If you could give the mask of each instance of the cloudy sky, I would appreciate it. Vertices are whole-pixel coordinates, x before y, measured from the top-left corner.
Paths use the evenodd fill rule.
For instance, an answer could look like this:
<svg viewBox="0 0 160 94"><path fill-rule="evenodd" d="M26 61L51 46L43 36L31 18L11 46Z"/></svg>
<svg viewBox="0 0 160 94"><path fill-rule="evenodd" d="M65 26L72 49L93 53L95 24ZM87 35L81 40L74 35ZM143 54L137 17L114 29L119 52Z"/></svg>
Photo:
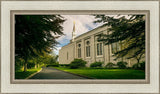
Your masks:
<svg viewBox="0 0 160 94"><path fill-rule="evenodd" d="M75 20L75 24L76 36L78 36L95 28L103 24L97 24L93 23L94 19L95 21L94 16L88 15L62 15L66 20L63 25L64 30L63 31L65 35L62 36L57 39L57 41L61 44L57 45L56 49L57 48L57 50L55 50L55 53L58 54L59 50L59 48L60 50L62 46L67 45L70 41L72 37L73 23Z"/></svg>

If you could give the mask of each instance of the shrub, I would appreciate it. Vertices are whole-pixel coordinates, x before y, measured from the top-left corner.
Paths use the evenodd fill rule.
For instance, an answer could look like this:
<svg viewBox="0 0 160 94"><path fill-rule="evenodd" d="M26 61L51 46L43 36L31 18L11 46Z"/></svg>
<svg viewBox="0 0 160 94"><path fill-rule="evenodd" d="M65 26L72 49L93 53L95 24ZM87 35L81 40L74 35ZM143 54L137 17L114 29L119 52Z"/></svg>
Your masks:
<svg viewBox="0 0 160 94"><path fill-rule="evenodd" d="M132 68L135 69L139 69L138 63L137 63L133 65Z"/></svg>
<svg viewBox="0 0 160 94"><path fill-rule="evenodd" d="M91 64L90 63L90 67L94 68L98 67L102 67L103 62L95 62Z"/></svg>
<svg viewBox="0 0 160 94"><path fill-rule="evenodd" d="M62 67L66 67L70 66L70 64L58 64Z"/></svg>
<svg viewBox="0 0 160 94"><path fill-rule="evenodd" d="M28 62L27 64L27 68L30 69L36 66L35 65L35 64L31 62Z"/></svg>
<svg viewBox="0 0 160 94"><path fill-rule="evenodd" d="M59 64L57 63L53 64L50 64L45 67L59 67Z"/></svg>
<svg viewBox="0 0 160 94"><path fill-rule="evenodd" d="M142 61L140 64L140 68L141 70L145 70L145 61Z"/></svg>
<svg viewBox="0 0 160 94"><path fill-rule="evenodd" d="M114 68L114 66L116 65L111 62L110 62L104 67L109 69L113 68Z"/></svg>
<svg viewBox="0 0 160 94"><path fill-rule="evenodd" d="M80 68L81 67L85 67L85 65L87 62L81 59L73 59L75 60L70 63L70 68L73 69Z"/></svg>
<svg viewBox="0 0 160 94"><path fill-rule="evenodd" d="M125 69L127 66L126 67L127 63L128 62L119 61L121 62L117 62L117 66L121 69Z"/></svg>
<svg viewBox="0 0 160 94"><path fill-rule="evenodd" d="M140 63L139 62L139 66L138 63L135 64L131 67L134 69L146 70L145 69L145 61L144 61Z"/></svg>
<svg viewBox="0 0 160 94"><path fill-rule="evenodd" d="M21 71L23 67L24 61L21 60L17 60L16 58L15 63L15 71Z"/></svg>

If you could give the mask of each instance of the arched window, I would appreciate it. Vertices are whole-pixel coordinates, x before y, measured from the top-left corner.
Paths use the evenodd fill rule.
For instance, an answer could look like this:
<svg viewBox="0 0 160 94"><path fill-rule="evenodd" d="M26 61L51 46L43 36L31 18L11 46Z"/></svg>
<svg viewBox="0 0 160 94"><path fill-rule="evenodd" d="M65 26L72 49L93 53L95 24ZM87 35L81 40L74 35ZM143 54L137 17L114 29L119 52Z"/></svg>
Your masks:
<svg viewBox="0 0 160 94"><path fill-rule="evenodd" d="M90 57L90 42L88 40L86 43L86 57Z"/></svg>
<svg viewBox="0 0 160 94"><path fill-rule="evenodd" d="M78 44L78 58L81 58L81 44Z"/></svg>

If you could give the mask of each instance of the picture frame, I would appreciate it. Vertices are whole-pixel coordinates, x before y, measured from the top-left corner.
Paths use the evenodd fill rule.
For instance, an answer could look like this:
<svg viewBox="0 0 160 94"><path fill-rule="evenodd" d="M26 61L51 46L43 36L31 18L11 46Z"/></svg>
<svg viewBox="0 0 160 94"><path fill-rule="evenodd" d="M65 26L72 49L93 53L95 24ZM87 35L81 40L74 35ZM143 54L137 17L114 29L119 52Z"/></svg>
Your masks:
<svg viewBox="0 0 160 94"><path fill-rule="evenodd" d="M114 93L139 93L137 94L143 93L160 94L159 87L159 66L160 68L159 61L159 20L154 20L159 18L159 0L151 1L110 1L106 0L98 1L54 1L10 1L3 0L5 1L1 1L1 52L1 80L1 89L0 93L39 93L78 93L103 93L107 94ZM146 52L147 56L146 61L150 61L146 66L147 70L146 71L146 79L141 81L142 80L84 80L28 80L15 80L14 77L14 38L14 15L17 14L73 14L93 14L121 14L145 14L147 17L146 23L147 39L146 46L148 50ZM140 5L144 3L144 6ZM155 62L154 64L150 62ZM156 73L153 72L156 70ZM108 7L105 6L108 5Z"/></svg>
<svg viewBox="0 0 160 94"><path fill-rule="evenodd" d="M102 11L92 10L92 13L91 11L76 11L71 10L60 12L62 11L50 11L52 10L47 11L26 11L24 10L23 12L18 10L11 10L10 16L11 18L11 40L10 38L11 44L12 46L10 47L11 51L11 61L10 63L12 72L11 70L10 74L11 72L11 83L16 84L29 84L33 83L38 84L44 83L42 84L64 84L64 83L68 84L72 83L73 84L107 84L117 84L121 83L126 84L146 84L150 82L149 75L149 63L150 65L149 58L150 60L149 53L150 53L149 46L149 14L150 14L149 11L143 10L139 11L133 10L135 11L127 11L129 10L121 11L122 10L116 11ZM146 62L147 60L146 69L146 75L145 80L141 79L120 79L122 80L114 79L87 79L83 80L77 79L65 79L67 80L62 79L58 79L48 80L46 78L44 82L44 80L36 79L37 80L31 79L23 80L15 79L15 72L14 68L15 64L14 61L15 63L14 57L15 59L15 53L13 49L16 49L14 48L15 42L15 37L14 39L15 33L15 27L14 23L15 15L39 15L39 12L41 12L47 14L61 14L66 15L64 14L70 15L75 14L77 15L77 12L79 13L78 14L85 14L83 15L95 13L98 14L100 13L105 14L103 13L110 14L127 14L131 12L136 15L137 14L142 14L146 15L146 45L148 45L146 48Z"/></svg>

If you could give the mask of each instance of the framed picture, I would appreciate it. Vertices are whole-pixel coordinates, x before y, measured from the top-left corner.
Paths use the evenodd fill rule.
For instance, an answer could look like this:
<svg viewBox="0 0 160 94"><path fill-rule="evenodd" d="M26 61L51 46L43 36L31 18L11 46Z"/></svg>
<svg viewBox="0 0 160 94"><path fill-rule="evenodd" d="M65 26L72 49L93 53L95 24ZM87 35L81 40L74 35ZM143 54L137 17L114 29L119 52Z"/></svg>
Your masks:
<svg viewBox="0 0 160 94"><path fill-rule="evenodd" d="M1 70L1 76L0 83L1 89L0 93L4 94L7 93L26 93L30 94L35 93L51 94L64 93L98 93L110 94L126 93L128 94L133 93L142 94L160 94L159 86L160 82L159 69L160 68L159 61L159 0L149 1L151 0L143 1L112 1L108 0L94 1L67 1L48 1L42 0L38 1L13 1L1 0L1 51L1 62L0 66Z"/></svg>

